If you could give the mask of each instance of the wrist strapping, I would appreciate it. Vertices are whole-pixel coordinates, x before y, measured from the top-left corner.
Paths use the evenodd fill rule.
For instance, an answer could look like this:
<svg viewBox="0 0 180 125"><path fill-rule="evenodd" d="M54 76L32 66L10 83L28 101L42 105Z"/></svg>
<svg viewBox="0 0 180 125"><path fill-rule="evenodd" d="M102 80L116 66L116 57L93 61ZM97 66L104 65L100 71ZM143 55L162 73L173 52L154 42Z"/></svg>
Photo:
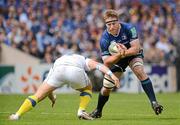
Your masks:
<svg viewBox="0 0 180 125"><path fill-rule="evenodd" d="M100 70L102 66L102 64L98 63L96 67L97 70Z"/></svg>
<svg viewBox="0 0 180 125"><path fill-rule="evenodd" d="M113 74L111 70L109 70L107 71L109 72L105 73L111 77Z"/></svg>

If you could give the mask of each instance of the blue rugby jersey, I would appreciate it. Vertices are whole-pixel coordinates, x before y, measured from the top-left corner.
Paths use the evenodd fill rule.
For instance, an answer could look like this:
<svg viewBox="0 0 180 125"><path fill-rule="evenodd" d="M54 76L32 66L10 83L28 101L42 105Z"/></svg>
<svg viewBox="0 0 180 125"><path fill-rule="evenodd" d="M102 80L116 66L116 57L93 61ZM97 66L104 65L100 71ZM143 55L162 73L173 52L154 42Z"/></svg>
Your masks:
<svg viewBox="0 0 180 125"><path fill-rule="evenodd" d="M137 32L134 26L130 24L126 23L120 23L121 27L119 34L116 36L114 36L108 33L107 28L103 33L100 40L101 56L103 56L110 55L110 54L108 50L108 48L111 42L115 41L115 42L123 44L128 48L130 48L130 43L133 39L134 40L138 38L138 36Z"/></svg>

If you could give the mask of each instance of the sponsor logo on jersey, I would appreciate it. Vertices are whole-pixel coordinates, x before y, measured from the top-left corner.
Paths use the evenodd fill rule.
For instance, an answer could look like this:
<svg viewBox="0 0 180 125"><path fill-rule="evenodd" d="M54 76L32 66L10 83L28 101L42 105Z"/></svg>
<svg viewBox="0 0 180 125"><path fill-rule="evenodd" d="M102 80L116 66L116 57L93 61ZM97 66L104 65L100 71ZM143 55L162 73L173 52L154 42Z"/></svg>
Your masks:
<svg viewBox="0 0 180 125"><path fill-rule="evenodd" d="M130 29L132 36L132 38L136 38L137 37L137 33L135 27L134 27Z"/></svg>

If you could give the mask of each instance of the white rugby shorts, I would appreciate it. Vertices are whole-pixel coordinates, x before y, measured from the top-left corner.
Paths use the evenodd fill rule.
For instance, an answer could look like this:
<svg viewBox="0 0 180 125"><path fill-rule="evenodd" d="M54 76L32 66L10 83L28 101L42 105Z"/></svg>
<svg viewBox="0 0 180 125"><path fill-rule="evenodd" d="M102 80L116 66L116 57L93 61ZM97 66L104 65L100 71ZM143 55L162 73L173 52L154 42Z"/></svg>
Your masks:
<svg viewBox="0 0 180 125"><path fill-rule="evenodd" d="M50 85L56 87L61 87L66 84L70 85L73 89L78 89L83 88L90 84L90 81L84 69L74 66L60 65L59 65L57 66L55 66L51 68L45 80L43 81Z"/></svg>

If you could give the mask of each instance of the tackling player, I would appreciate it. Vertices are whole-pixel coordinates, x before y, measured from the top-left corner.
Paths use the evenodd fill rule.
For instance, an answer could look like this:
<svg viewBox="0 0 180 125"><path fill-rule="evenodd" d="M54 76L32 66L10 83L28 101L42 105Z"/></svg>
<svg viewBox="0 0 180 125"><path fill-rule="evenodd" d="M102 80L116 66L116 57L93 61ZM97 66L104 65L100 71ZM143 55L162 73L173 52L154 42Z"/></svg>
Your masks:
<svg viewBox="0 0 180 125"><path fill-rule="evenodd" d="M73 89L80 91L80 101L79 108L77 114L77 116L81 119L89 120L93 120L93 119L89 114L85 112L85 110L91 98L92 92L92 85L85 71L89 71L95 69L99 70L107 75L112 79L115 84L116 87L119 87L119 79L111 72L109 68L108 68L102 64L92 60L93 59L86 58L82 56L73 54L74 55L66 55L61 57L56 60L53 66L50 70L48 74L46 79L44 81L40 86L35 94L26 98L24 102L19 109L15 114L10 115L9 119L12 120L17 120L25 113L32 109L38 103L48 96L52 103L52 107L55 103L56 99L53 95L52 92L56 89L66 84L70 85Z"/></svg>
<svg viewBox="0 0 180 125"><path fill-rule="evenodd" d="M149 99L155 114L159 115L162 111L164 107L159 104L158 104L153 88L152 83L150 79L144 70L143 59L143 51L140 46L140 42L139 41L137 32L135 28L131 24L123 23L119 22L119 20L118 13L114 10L107 10L104 15L104 19L106 27L106 29L103 33L101 37L100 44L102 58L105 65L109 67L114 74L115 74L119 79L124 71L128 65L140 81L143 88ZM111 91L114 86L114 83L112 79L107 75L104 76L103 86L99 94L97 107L96 108L90 115L94 118L100 118L102 115L102 110L106 102L108 101L109 97ZM108 49L111 42L115 42L120 44L121 48L118 49L122 50L116 54L111 55Z"/></svg>

